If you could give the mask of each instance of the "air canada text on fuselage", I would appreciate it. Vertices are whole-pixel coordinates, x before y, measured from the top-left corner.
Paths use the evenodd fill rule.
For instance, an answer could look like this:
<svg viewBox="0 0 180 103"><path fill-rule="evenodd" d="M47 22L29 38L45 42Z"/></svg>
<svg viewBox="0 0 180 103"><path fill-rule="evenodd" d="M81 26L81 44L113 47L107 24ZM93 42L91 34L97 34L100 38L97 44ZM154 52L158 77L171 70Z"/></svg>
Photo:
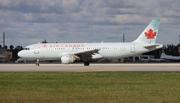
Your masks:
<svg viewBox="0 0 180 103"><path fill-rule="evenodd" d="M45 48L69 48L74 47L79 48L84 47L84 44L54 44L46 45L48 44L43 44L42 47Z"/></svg>

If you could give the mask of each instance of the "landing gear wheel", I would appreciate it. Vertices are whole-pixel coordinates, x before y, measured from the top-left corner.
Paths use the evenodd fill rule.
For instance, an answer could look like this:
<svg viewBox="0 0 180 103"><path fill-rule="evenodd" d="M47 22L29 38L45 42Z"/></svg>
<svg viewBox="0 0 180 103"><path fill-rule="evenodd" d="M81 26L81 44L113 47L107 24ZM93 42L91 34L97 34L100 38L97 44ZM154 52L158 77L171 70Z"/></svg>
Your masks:
<svg viewBox="0 0 180 103"><path fill-rule="evenodd" d="M89 66L91 64L88 62L84 62L84 66Z"/></svg>

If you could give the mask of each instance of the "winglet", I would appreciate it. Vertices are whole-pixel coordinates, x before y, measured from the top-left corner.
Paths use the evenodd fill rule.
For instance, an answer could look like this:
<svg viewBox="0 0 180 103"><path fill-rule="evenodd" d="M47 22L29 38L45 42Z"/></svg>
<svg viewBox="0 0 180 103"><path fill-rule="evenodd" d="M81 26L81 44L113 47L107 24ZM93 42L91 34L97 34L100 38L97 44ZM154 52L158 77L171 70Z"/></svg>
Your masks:
<svg viewBox="0 0 180 103"><path fill-rule="evenodd" d="M132 42L138 42L151 44L155 44L157 36L160 23L160 19L153 19L150 23L146 28L136 40Z"/></svg>

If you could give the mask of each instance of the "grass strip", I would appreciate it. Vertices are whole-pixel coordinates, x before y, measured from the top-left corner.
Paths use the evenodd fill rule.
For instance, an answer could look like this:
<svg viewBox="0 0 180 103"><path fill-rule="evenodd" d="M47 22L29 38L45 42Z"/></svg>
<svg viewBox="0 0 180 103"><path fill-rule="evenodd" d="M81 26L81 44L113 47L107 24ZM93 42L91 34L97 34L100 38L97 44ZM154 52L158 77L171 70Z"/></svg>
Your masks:
<svg viewBox="0 0 180 103"><path fill-rule="evenodd" d="M124 102L129 103L145 103L143 102L150 103L180 103L180 73L176 72L102 72L80 73L46 73L48 72L41 73L37 72L33 72L13 73L6 72L4 73L0 73L0 103L120 103Z"/></svg>

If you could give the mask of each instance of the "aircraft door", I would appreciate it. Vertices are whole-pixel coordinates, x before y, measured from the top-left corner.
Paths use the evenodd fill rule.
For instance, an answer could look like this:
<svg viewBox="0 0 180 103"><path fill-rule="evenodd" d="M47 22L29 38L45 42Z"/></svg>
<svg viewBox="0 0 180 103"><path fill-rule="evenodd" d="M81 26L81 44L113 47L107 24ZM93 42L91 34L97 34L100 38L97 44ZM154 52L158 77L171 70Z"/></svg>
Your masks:
<svg viewBox="0 0 180 103"><path fill-rule="evenodd" d="M130 51L131 53L135 53L135 44L130 44Z"/></svg>
<svg viewBox="0 0 180 103"><path fill-rule="evenodd" d="M34 54L39 54L39 45L35 45L34 48Z"/></svg>

